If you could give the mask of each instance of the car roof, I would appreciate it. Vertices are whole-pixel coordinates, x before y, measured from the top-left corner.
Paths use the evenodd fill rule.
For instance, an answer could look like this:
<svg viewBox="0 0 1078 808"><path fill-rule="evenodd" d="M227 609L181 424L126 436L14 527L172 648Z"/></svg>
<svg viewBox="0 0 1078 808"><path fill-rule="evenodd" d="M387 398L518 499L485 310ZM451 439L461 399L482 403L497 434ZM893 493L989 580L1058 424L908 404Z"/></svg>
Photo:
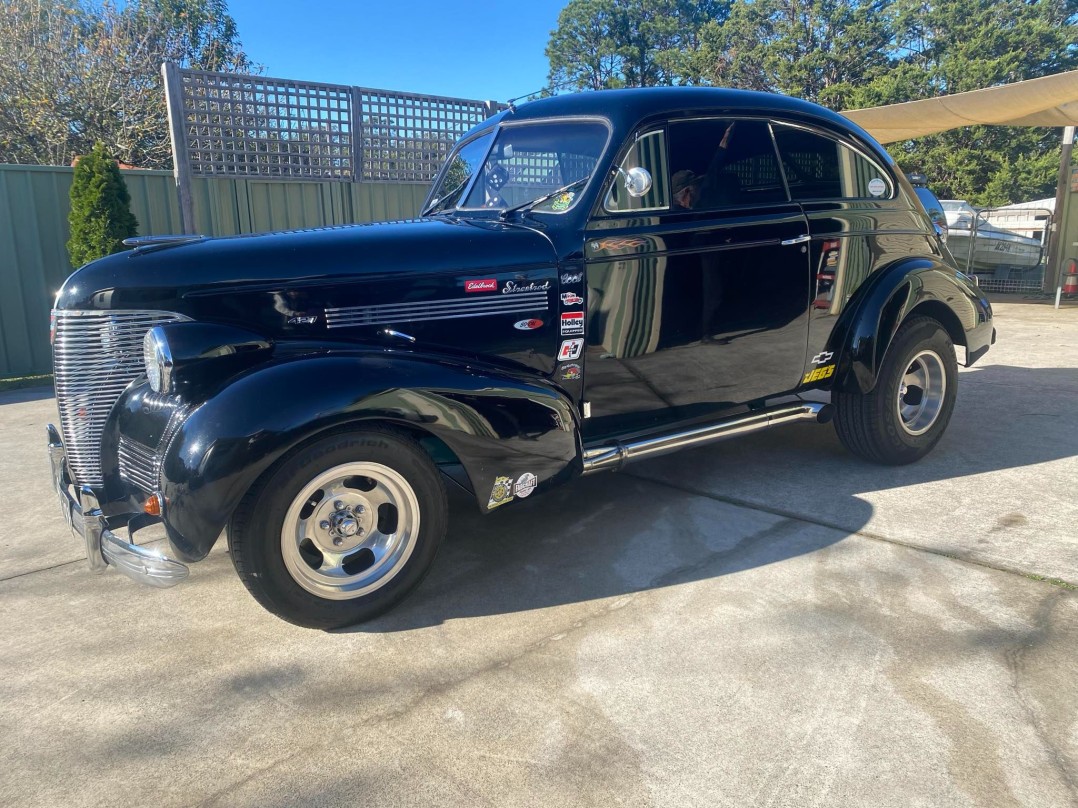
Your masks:
<svg viewBox="0 0 1078 808"><path fill-rule="evenodd" d="M869 144L892 162L884 149L862 128L831 110L807 101L775 93L706 87L653 87L595 91L551 96L521 104L512 109L506 109L471 130L478 131L494 123L546 118L550 117L599 116L611 120L616 136L623 137L646 118L678 116L758 113L807 118L854 135Z"/></svg>

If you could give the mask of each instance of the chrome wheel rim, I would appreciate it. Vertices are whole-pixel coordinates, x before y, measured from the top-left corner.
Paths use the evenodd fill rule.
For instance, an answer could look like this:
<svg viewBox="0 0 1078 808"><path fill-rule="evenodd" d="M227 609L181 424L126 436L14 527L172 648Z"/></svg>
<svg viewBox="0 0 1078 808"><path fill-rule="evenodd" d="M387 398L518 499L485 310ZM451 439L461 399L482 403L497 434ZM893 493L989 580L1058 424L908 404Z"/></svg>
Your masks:
<svg viewBox="0 0 1078 808"><path fill-rule="evenodd" d="M299 492L286 513L281 532L282 555L288 572L303 589L319 597L334 600L348 600L364 596L386 585L400 572L414 550L420 525L419 502L412 487L398 472L384 465L368 462L355 462L336 466L318 475Z"/></svg>
<svg viewBox="0 0 1078 808"><path fill-rule="evenodd" d="M924 350L914 356L900 382L897 398L897 410L902 427L908 434L916 436L926 433L937 420L942 409L946 391L946 374L942 359L934 351Z"/></svg>

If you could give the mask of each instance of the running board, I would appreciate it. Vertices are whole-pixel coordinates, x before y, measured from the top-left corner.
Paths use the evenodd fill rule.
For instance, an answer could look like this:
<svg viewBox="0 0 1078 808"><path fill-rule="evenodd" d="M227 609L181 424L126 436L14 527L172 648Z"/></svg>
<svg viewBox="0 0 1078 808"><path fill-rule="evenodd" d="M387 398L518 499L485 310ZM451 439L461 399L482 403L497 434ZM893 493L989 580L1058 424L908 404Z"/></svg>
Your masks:
<svg viewBox="0 0 1078 808"><path fill-rule="evenodd" d="M656 457L677 451L759 431L783 424L804 421L829 422L833 414L832 404L799 401L745 413L714 423L652 436L628 442L616 442L583 449L583 475L605 471L617 471L629 462Z"/></svg>

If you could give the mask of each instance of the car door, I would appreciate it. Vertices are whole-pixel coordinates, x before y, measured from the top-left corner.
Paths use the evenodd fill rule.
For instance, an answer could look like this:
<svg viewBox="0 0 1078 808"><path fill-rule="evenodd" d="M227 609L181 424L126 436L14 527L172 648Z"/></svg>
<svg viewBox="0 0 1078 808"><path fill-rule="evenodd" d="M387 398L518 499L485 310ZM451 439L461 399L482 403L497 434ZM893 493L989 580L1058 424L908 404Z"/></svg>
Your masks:
<svg viewBox="0 0 1078 808"><path fill-rule="evenodd" d="M876 270L899 257L928 254L935 249L911 200L903 198L892 172L862 148L838 134L797 123L775 121L773 129L791 197L801 204L808 220L813 282L806 378L818 367L826 368L831 358L825 350L838 317L864 281Z"/></svg>
<svg viewBox="0 0 1078 808"><path fill-rule="evenodd" d="M587 438L657 427L665 423L693 419L792 390L800 383L806 347L810 282L805 219L800 207L788 199L767 120L726 118L673 121L661 128L644 132L625 153L613 184L588 227L586 242L588 316L585 391L592 417L584 423ZM625 181L636 167L646 168L654 180L651 189L638 197L626 192Z"/></svg>

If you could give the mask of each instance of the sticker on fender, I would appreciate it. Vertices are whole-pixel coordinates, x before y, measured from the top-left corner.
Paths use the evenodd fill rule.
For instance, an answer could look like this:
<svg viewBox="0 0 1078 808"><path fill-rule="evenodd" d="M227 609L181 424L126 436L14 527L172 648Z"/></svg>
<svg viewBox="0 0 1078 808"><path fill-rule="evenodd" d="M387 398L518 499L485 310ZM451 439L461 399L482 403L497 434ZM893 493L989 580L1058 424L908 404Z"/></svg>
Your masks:
<svg viewBox="0 0 1078 808"><path fill-rule="evenodd" d="M558 357L559 361L570 361L578 359L582 352L584 341L583 339L574 339L570 340L563 340L560 348Z"/></svg>
<svg viewBox="0 0 1078 808"><path fill-rule="evenodd" d="M514 482L511 477L500 476L495 479L488 503L488 510L510 502L513 498L513 490Z"/></svg>
<svg viewBox="0 0 1078 808"><path fill-rule="evenodd" d="M833 375L835 368L835 363L830 365L819 367L805 374L801 384L806 384L827 379Z"/></svg>
<svg viewBox="0 0 1078 808"><path fill-rule="evenodd" d="M566 312L561 315L561 335L566 336L571 335L584 334L584 312Z"/></svg>

